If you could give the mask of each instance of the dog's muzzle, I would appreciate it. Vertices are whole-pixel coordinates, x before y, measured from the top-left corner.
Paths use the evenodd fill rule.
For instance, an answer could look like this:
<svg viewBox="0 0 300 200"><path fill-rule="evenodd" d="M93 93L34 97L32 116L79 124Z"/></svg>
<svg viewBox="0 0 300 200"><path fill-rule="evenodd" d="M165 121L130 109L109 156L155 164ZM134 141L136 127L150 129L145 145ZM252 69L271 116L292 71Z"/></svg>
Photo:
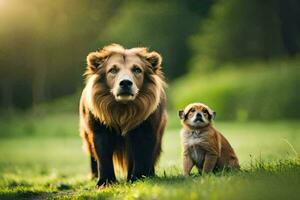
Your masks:
<svg viewBox="0 0 300 200"><path fill-rule="evenodd" d="M131 80L126 79L121 81L120 80L119 87L118 91L117 96L134 96L132 90L132 86L133 84Z"/></svg>
<svg viewBox="0 0 300 200"><path fill-rule="evenodd" d="M116 100L119 101L125 101L123 102L134 100L135 98L135 96L133 88L133 82L129 79L124 79L119 82L117 93L116 96Z"/></svg>
<svg viewBox="0 0 300 200"><path fill-rule="evenodd" d="M204 121L201 114L199 112L198 114L197 112L196 117L194 121L195 122L204 122Z"/></svg>

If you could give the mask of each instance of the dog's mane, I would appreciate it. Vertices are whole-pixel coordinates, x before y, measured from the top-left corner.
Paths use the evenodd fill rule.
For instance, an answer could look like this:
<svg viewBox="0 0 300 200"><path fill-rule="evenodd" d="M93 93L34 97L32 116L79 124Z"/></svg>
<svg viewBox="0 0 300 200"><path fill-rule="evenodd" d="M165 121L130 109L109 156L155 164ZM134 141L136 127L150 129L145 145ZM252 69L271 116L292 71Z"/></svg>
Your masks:
<svg viewBox="0 0 300 200"><path fill-rule="evenodd" d="M166 98L165 90L166 84L164 80L164 77L160 69L154 73L150 68L149 63L143 59L143 55L147 52L147 48L142 48L124 49L122 46L114 44L103 48L99 53L104 54L111 55L115 53L124 54L137 54L145 63L145 77L143 85L136 98L133 102L123 103L117 102L111 92L106 83L105 71L103 67L100 68L97 73L92 73L88 67L85 73L86 77L86 86L84 90L86 100L85 103L94 116L95 116L105 125L112 128L123 135L125 134L137 126L143 121L147 119L157 108L162 99Z"/></svg>

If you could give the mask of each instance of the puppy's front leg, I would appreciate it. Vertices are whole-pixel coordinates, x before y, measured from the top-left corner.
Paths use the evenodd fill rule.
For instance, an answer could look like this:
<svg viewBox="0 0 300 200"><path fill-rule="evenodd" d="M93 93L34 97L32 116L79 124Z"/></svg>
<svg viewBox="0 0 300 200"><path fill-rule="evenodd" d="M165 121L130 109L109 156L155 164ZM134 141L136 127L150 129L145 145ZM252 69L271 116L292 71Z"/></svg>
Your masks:
<svg viewBox="0 0 300 200"><path fill-rule="evenodd" d="M186 151L183 155L183 175L185 176L189 176L190 172L194 165L193 161L192 160L187 152Z"/></svg>
<svg viewBox="0 0 300 200"><path fill-rule="evenodd" d="M218 157L217 155L210 153L206 153L204 160L203 171L203 173L207 173L212 172L215 167Z"/></svg>

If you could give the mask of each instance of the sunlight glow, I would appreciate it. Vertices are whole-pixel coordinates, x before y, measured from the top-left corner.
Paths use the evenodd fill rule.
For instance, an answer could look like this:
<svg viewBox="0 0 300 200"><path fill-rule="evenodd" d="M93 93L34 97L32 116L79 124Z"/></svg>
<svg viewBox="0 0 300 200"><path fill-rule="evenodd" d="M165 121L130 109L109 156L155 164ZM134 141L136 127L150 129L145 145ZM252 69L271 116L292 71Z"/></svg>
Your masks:
<svg viewBox="0 0 300 200"><path fill-rule="evenodd" d="M5 5L7 0L0 0L0 7L4 6Z"/></svg>

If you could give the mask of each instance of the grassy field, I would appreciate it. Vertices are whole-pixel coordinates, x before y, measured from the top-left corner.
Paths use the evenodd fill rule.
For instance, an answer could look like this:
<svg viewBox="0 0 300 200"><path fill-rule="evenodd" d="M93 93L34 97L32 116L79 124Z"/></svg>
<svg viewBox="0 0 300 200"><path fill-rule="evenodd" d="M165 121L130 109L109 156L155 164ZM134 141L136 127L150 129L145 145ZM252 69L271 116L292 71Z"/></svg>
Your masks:
<svg viewBox="0 0 300 200"><path fill-rule="evenodd" d="M88 158L81 149L81 141L77 131L77 121L75 115L64 115L59 117L41 118L35 120L28 118L26 123L21 120L13 127L7 122L2 121L2 127L12 135L2 134L0 141L0 199L115 199L298 199L300 194L300 163L298 153L300 149L300 122L243 123L216 122L216 127L223 132L236 150L242 166L242 171L234 173L223 173L201 177L194 170L191 178L184 178L180 175L181 171L181 151L179 137L179 130L177 125L170 125L165 135L163 146L164 151L157 167L158 177L128 184L121 178L119 183L101 190L95 189L95 180L90 180L88 176L89 169Z"/></svg>

